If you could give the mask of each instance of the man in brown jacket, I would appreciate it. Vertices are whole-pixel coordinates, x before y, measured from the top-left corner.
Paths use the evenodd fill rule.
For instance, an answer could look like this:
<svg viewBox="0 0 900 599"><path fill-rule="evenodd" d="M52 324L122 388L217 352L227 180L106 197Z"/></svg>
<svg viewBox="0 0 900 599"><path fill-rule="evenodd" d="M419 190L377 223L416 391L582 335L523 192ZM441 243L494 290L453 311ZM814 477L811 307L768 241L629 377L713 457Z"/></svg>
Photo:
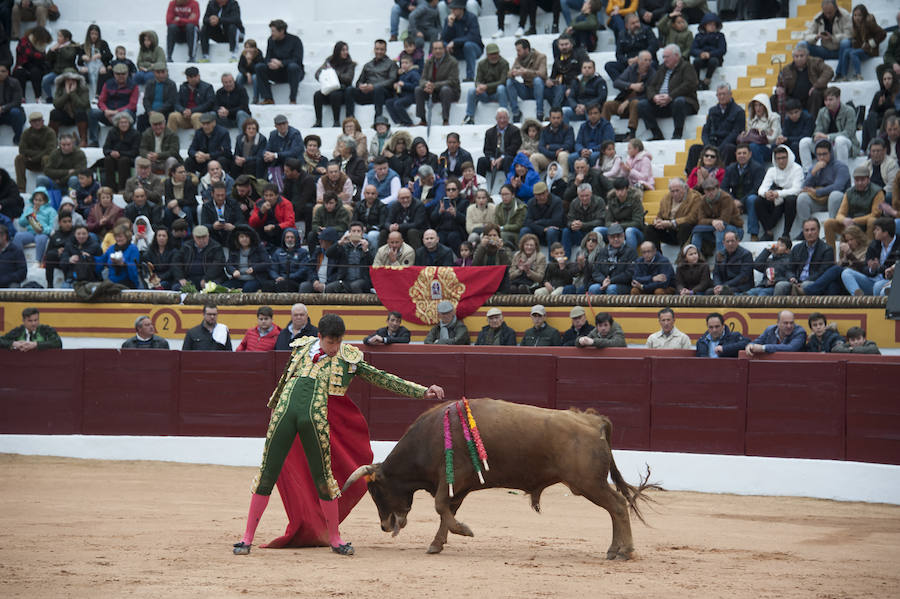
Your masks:
<svg viewBox="0 0 900 599"><path fill-rule="evenodd" d="M30 127L23 132L21 138L19 146L19 153L14 160L17 185L20 192L26 192L26 169L38 172L43 172L43 162L57 146L57 135L52 129L44 125L43 115L39 112L33 112L28 115Z"/></svg>
<svg viewBox="0 0 900 599"><path fill-rule="evenodd" d="M824 103L824 92L832 78L834 74L833 69L825 63L823 59L811 56L805 43L800 43L794 49L792 53L793 62L786 65L781 71L772 101L772 105L780 114L785 115L785 103L790 98L795 98L804 106L811 115L816 115Z"/></svg>
<svg viewBox="0 0 900 599"><path fill-rule="evenodd" d="M684 180L680 178L674 178L669 181L669 192L661 199L658 212L652 224L645 227L645 238L659 247L661 242L683 246L689 239L694 227L698 221L699 204L702 200L700 194L692 189L688 189Z"/></svg>
<svg viewBox="0 0 900 599"><path fill-rule="evenodd" d="M425 63L419 84L415 91L416 113L420 121L417 126L427 126L425 104L426 98L430 98L434 101L440 101L442 109L443 126L449 126L450 105L460 99L460 85L458 63L454 57L446 53L444 42L439 40L432 42L431 49L432 55Z"/></svg>
<svg viewBox="0 0 900 599"><path fill-rule="evenodd" d="M536 103L536 115L538 122L543 121L544 109L543 110L545 85L544 81L547 76L547 60L545 55L531 48L530 43L527 39L518 39L515 43L517 56L509 73L509 77L506 82L506 90L509 102L509 107L513 115L513 121L517 123L522 121L522 114L518 106L518 99L534 99Z"/></svg>
<svg viewBox="0 0 900 599"><path fill-rule="evenodd" d="M729 231L734 232L739 241L743 235L743 221L732 197L719 187L719 181L712 175L702 182L703 196L698 204L697 217L697 225L693 228L691 244L702 250L703 241L715 237L716 252L724 253L724 246L723 242L725 233Z"/></svg>
<svg viewBox="0 0 900 599"><path fill-rule="evenodd" d="M657 118L672 116L674 121L674 130L672 139L682 138L685 119L689 115L697 114L699 107L697 92L699 83L696 72L689 62L682 58L680 48L675 44L669 44L662 50L662 63L646 86L646 97L641 99L638 106L638 113L653 134L652 140L663 140L664 136L657 123Z"/></svg>

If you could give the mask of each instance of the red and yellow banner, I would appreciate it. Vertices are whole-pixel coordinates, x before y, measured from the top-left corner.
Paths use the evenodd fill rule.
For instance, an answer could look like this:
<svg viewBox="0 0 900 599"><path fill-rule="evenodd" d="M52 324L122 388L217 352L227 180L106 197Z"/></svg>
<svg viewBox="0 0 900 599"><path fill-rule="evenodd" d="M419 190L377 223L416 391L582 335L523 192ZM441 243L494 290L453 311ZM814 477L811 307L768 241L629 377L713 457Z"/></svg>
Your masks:
<svg viewBox="0 0 900 599"><path fill-rule="evenodd" d="M370 269L372 283L381 302L388 310L400 312L405 320L421 324L432 325L437 322L437 304L444 299L454 304L458 318L462 319L476 311L497 290L503 279L506 266L454 267L430 267L412 266L408 267L379 267Z"/></svg>

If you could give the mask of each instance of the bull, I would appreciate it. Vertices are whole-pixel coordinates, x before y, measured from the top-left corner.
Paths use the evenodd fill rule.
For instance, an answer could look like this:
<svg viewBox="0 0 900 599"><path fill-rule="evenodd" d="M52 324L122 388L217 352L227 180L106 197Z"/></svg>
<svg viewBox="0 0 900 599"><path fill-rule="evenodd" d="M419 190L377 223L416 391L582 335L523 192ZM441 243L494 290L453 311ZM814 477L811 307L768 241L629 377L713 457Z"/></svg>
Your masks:
<svg viewBox="0 0 900 599"><path fill-rule="evenodd" d="M574 495L581 495L608 511L612 520L612 541L607 551L606 559L630 559L634 549L628 509L644 522L637 502L649 500L644 491L650 489L663 490L658 484L648 482L649 468L636 487L628 484L617 469L610 447L612 425L610 420L591 409L561 411L483 398L469 401L487 453L490 469L483 473L485 481L482 485L465 449L465 442L458 420L451 418L455 476L452 497L445 473L443 412L447 404L431 408L416 419L383 462L359 467L346 481L344 490L364 476L368 490L377 508L382 530L396 535L405 527L415 491L424 489L434 497L440 525L427 553L440 553L449 533L474 537L471 528L454 518L467 493L483 488L506 488L522 490L530 495L531 507L540 513L540 498L544 489L557 483L564 483ZM608 484L607 475L612 477L615 488Z"/></svg>

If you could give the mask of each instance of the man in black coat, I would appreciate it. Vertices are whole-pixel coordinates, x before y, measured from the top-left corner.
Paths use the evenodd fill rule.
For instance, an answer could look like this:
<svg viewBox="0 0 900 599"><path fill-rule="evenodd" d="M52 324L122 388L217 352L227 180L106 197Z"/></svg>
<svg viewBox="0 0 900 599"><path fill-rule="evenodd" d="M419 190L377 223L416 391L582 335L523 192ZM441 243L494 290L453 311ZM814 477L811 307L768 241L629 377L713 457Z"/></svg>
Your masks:
<svg viewBox="0 0 900 599"><path fill-rule="evenodd" d="M444 168L445 176L454 176L458 178L462 178L462 164L473 161L472 155L466 150L460 147L460 137L458 133L452 132L446 136L447 149L439 155L439 164Z"/></svg>
<svg viewBox="0 0 900 599"><path fill-rule="evenodd" d="M810 218L802 223L802 233L804 242L794 244L791 250L790 259L790 277L788 281L780 281L775 284L774 296L790 295L793 286L799 286L800 290L810 285L835 263L834 249L819 238L820 224L816 218ZM840 286L836 280L824 294L829 295L836 295L840 293Z"/></svg>
<svg viewBox="0 0 900 599"><path fill-rule="evenodd" d="M572 326L561 334L561 345L564 346L574 347L578 338L588 336L595 328L587 321L585 309L581 306L574 306L570 311L569 317L572 321Z"/></svg>
<svg viewBox="0 0 900 599"><path fill-rule="evenodd" d="M755 204L758 197L758 192L766 173L766 169L760 164L752 159L752 155L749 145L740 143L735 151L736 161L727 167L720 187L741 203L741 210L748 215L747 229L751 236L751 240L756 240L759 232L759 222L756 215Z"/></svg>
<svg viewBox="0 0 900 599"><path fill-rule="evenodd" d="M215 305L205 305L203 309L203 322L188 331L185 336L182 347L183 351L199 350L204 351L232 351L231 339L227 327L217 322L218 310Z"/></svg>
<svg viewBox="0 0 900 599"><path fill-rule="evenodd" d="M379 328L376 332L364 338L363 343L366 345L387 345L397 343L410 343L411 337L411 333L406 327L402 326L402 314L397 311L389 311L387 319L387 326Z"/></svg>
<svg viewBox="0 0 900 599"><path fill-rule="evenodd" d="M301 221L305 223L306 231L310 231L313 208L316 204L316 179L303 169L301 160L294 158L285 159L284 168L284 174L282 195L293 205L295 218L296 221Z"/></svg>
<svg viewBox="0 0 900 599"><path fill-rule="evenodd" d="M483 151L483 156L478 159L476 171L479 175L486 176L491 172L491 178L488 182L489 191L493 189L493 181L495 173L499 172L503 178L508 171L521 145L521 133L518 127L511 123L508 110L504 108L499 108L496 113L496 125L485 131Z"/></svg>
<svg viewBox="0 0 900 599"><path fill-rule="evenodd" d="M427 219L426 209L422 203L412 197L412 192L407 188L400 188L397 201L391 204L385 222L385 226L381 229L379 239L379 246L384 245L387 241L388 234L393 231L399 231L403 236L405 242L415 249L422 247L422 234L426 227Z"/></svg>
<svg viewBox="0 0 900 599"><path fill-rule="evenodd" d="M517 345L516 340L516 332L504 322L502 312L499 308L493 307L488 310L487 315L488 324L482 328L478 335L475 345L488 345L511 346Z"/></svg>
<svg viewBox="0 0 900 599"><path fill-rule="evenodd" d="M227 129L236 128L241 129L245 120L250 117L249 98L245 87L236 85L234 77L231 73L226 73L221 76L222 87L216 91L214 105L218 124Z"/></svg>
<svg viewBox="0 0 900 599"><path fill-rule="evenodd" d="M232 60L237 61L239 51L238 43L244 32L244 28L241 18L240 7L237 0L209 0L202 22L200 38L202 57L200 62L209 62L209 43L210 39L220 43L228 42Z"/></svg>
<svg viewBox="0 0 900 599"><path fill-rule="evenodd" d="M416 256L414 264L417 266L453 266L455 259L452 250L439 242L438 233L433 229L427 229L422 236L422 246L416 250Z"/></svg>
<svg viewBox="0 0 900 599"><path fill-rule="evenodd" d="M175 277L178 281L178 290L190 281L198 291L210 281L222 284L225 279L225 258L222 246L210 238L209 229L203 225L194 226L192 239L183 243L179 259L173 266Z"/></svg>
<svg viewBox="0 0 900 599"><path fill-rule="evenodd" d="M235 227L246 222L243 214L237 202L227 196L227 190L224 182L218 181L212 184L212 201L207 202L201 207L200 224L207 227L213 240L224 246Z"/></svg>
<svg viewBox="0 0 900 599"><path fill-rule="evenodd" d="M268 39L264 62L258 64L255 69L262 104L274 104L271 88L270 81L289 83L289 100L291 104L296 104L297 92L300 81L304 78L303 55L303 44L299 37L292 34L287 33L287 23L279 18L269 23L271 35Z"/></svg>
<svg viewBox="0 0 900 599"><path fill-rule="evenodd" d="M302 303L295 303L291 309L291 322L281 330L275 346L275 350L281 350L290 351L290 343L298 338L306 336L318 336L318 329L310 322L307 307Z"/></svg>

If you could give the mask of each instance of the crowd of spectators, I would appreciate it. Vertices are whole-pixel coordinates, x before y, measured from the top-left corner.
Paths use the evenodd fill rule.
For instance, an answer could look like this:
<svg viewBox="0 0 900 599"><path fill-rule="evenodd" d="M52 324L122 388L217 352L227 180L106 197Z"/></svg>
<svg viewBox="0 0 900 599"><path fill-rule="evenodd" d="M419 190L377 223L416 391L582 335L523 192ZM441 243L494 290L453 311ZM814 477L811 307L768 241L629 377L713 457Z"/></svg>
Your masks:
<svg viewBox="0 0 900 599"><path fill-rule="evenodd" d="M757 94L745 108L735 103L729 84L719 84L698 145L690 148L684 179L672 178L657 213L645 216L643 193L655 187L651 155L635 135L641 118L655 140L663 138L657 119L673 117L675 139L683 136L684 118L699 111L697 96L728 56L721 18L747 18L742 10L712 15L704 2L612 3L589 2L497 2L501 36L504 14L519 12L523 28L540 5L567 23L546 57L516 31L516 57L501 57L496 43L484 44L478 25L479 1L399 1L391 11L392 36L404 16L410 25L399 62L387 56L387 42L378 39L358 78L346 42L339 42L314 75L321 87L314 98L318 128L326 103L342 129L332 158L322 154L319 134L304 135L279 113L268 136L262 134L250 104L272 104L271 82L288 84L291 104L304 75L302 42L281 19L272 20L265 52L246 39L237 0L209 0L203 14L196 0L171 0L164 50L153 30L142 31L134 63L120 46L113 52L94 24L81 44L65 29L58 30L55 44L41 21L19 39L16 67L0 69L4 119L19 142L15 180L0 171L0 191L6 230L0 279L5 286L23 284L21 248L32 243L51 287L57 270L67 285L106 278L133 288L198 290L210 283L240 290L370 293L369 265L509 266L500 291L527 294L722 294L883 293L890 287L900 244L895 244L898 209L900 34L891 35L878 70L881 91L875 96L859 143L856 113L829 82L859 76L860 62L878 56L886 35L862 4L849 13L827 0L781 72L772 98ZM477 103L500 104L477 161L452 132L442 153L390 124L413 125L407 109L415 103L418 125L429 125L432 103L440 103L443 125L449 125L450 104L461 101L460 81L472 81L463 124L473 123ZM209 40L228 44L238 74L224 73L218 91L190 64L179 87L168 77L174 44L187 43L190 62L209 60ZM589 52L592 32L607 26L616 34L616 60L603 66L618 93L612 100ZM30 80L38 97L54 103L48 126L39 112L22 115L22 89ZM369 137L353 115L356 104L375 104L374 132ZM751 239L774 243L756 259L739 245L746 226ZM101 161L89 167L82 146L99 144L101 127L108 127ZM37 173L37 189L22 203L27 169ZM659 249L663 242L680 247L674 266ZM535 99L535 118L524 118L518 100ZM182 151L178 130L194 130L191 146ZM804 229L791 250L789 235L796 218ZM628 140L626 156L616 156L615 140ZM849 163L863 151L869 159L850 172ZM826 243L811 240L811 228L824 230ZM614 117L627 122L627 132L615 133ZM123 211L110 200L119 192L127 204ZM829 218L820 224L811 214L826 210ZM822 59L839 59L837 75ZM776 224L783 219L784 231L776 243ZM70 124L78 134L58 132ZM233 145L230 129L241 130Z"/></svg>

